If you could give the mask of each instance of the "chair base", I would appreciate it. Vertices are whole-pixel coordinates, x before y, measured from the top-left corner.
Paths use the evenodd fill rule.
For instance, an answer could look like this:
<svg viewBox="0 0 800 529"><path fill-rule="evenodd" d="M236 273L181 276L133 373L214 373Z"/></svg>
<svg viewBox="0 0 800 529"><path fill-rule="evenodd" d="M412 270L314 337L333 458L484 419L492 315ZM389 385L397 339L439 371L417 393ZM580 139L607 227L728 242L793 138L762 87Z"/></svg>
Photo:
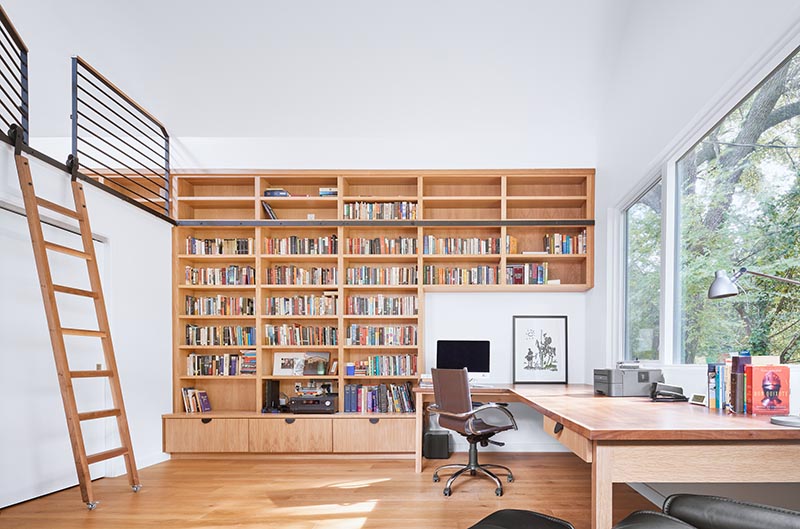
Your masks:
<svg viewBox="0 0 800 529"><path fill-rule="evenodd" d="M484 475L490 478L496 485L495 493L498 497L503 495L503 486L498 476L489 469L499 469L504 471L508 482L513 482L514 478L511 470L507 467L501 465L491 464L486 464L482 465L478 463L478 458L477 443L470 443L469 454L469 462L466 464L450 464L441 466L436 469L433 474L433 482L440 482L439 471L449 469L458 469L448 479L443 490L444 496L450 496L452 492L452 486L454 481L460 476L466 472L473 476L479 472Z"/></svg>

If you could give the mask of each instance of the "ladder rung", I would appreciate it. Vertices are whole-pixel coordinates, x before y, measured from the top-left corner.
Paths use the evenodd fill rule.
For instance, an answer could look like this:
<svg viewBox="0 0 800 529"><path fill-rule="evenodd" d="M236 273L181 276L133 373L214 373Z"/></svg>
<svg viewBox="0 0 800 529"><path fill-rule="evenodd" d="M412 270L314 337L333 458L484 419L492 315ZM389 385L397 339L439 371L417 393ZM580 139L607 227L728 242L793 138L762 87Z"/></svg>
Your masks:
<svg viewBox="0 0 800 529"><path fill-rule="evenodd" d="M78 370L76 371L70 371L70 376L73 378L92 378L109 377L113 376L112 370Z"/></svg>
<svg viewBox="0 0 800 529"><path fill-rule="evenodd" d="M72 328L62 328L62 333L66 335L82 336L86 336L104 338L107 336L105 332L97 330L78 329Z"/></svg>
<svg viewBox="0 0 800 529"><path fill-rule="evenodd" d="M97 298L98 296L95 292L66 286L53 284L54 291L64 293L80 296L90 297L93 298Z"/></svg>
<svg viewBox="0 0 800 529"><path fill-rule="evenodd" d="M63 215L76 219L80 219L80 217L76 211L72 210L60 205L47 200L40 197L36 197L37 204L42 207L49 209Z"/></svg>
<svg viewBox="0 0 800 529"><path fill-rule="evenodd" d="M105 451L90 455L87 455L87 463L91 464L127 454L128 450L125 446Z"/></svg>
<svg viewBox="0 0 800 529"><path fill-rule="evenodd" d="M118 409L109 409L107 410L101 410L90 412L79 413L77 418L81 421L91 420L96 419L119 416L121 411Z"/></svg>
<svg viewBox="0 0 800 529"><path fill-rule="evenodd" d="M64 246L50 242L46 241L44 244L46 249L48 249L88 260L91 260L91 256L85 252Z"/></svg>

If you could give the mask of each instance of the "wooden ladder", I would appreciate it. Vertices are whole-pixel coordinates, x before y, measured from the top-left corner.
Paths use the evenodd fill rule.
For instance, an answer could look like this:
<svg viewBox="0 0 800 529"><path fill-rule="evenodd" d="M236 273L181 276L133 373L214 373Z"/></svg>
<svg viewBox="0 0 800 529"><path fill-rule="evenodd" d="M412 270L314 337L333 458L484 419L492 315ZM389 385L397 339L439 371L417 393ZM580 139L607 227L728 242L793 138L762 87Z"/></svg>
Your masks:
<svg viewBox="0 0 800 529"><path fill-rule="evenodd" d="M129 482L134 492L138 492L141 487L135 462L110 331L82 184L73 176L71 184L75 206L74 210L36 196L28 159L20 154L19 144L14 155L28 222L60 388L83 502L92 510L98 505L93 494L89 465L120 456L124 457ZM67 328L62 327L57 306L56 293L93 298L99 330ZM101 340L106 369L93 370L70 370L64 340L64 335L94 337ZM78 221L83 248L79 250L45 241L38 207L44 208ZM53 283L47 251L63 253L86 261L91 291ZM114 416L117 422L121 446L95 454L87 455L80 422ZM113 409L78 412L72 379L108 378L113 402Z"/></svg>

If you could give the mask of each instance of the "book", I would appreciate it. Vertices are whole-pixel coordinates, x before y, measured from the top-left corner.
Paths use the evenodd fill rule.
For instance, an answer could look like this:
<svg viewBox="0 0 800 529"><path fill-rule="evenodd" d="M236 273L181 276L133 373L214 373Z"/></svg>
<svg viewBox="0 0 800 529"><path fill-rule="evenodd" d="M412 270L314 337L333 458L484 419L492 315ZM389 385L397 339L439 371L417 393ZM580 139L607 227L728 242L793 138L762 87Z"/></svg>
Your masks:
<svg viewBox="0 0 800 529"><path fill-rule="evenodd" d="M748 413L754 415L785 415L789 413L790 374L789 367L785 365L758 365L750 364L745 366L746 386L746 393L748 405Z"/></svg>
<svg viewBox="0 0 800 529"><path fill-rule="evenodd" d="M268 219L277 219L277 217L274 211L271 207L267 202L262 202L262 205L267 215Z"/></svg>
<svg viewBox="0 0 800 529"><path fill-rule="evenodd" d="M207 392L204 390L198 390L196 393L198 398L199 410L201 412L208 412L212 411L210 401Z"/></svg>
<svg viewBox="0 0 800 529"><path fill-rule="evenodd" d="M289 192L282 188L278 187L267 188L264 192L264 196L279 197L287 197L292 195Z"/></svg>

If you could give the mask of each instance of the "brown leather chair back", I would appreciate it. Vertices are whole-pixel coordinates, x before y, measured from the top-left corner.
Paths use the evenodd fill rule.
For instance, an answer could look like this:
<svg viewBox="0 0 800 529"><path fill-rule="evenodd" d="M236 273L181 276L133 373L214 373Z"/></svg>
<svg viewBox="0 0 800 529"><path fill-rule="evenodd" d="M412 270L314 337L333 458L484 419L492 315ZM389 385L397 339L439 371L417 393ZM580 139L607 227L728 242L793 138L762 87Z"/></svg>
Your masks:
<svg viewBox="0 0 800 529"><path fill-rule="evenodd" d="M435 402L440 410L452 413L463 413L472 410L472 405L467 368L461 369L432 369L432 374ZM466 427L468 419L457 419L439 415L439 423L441 427L456 431L467 436Z"/></svg>

